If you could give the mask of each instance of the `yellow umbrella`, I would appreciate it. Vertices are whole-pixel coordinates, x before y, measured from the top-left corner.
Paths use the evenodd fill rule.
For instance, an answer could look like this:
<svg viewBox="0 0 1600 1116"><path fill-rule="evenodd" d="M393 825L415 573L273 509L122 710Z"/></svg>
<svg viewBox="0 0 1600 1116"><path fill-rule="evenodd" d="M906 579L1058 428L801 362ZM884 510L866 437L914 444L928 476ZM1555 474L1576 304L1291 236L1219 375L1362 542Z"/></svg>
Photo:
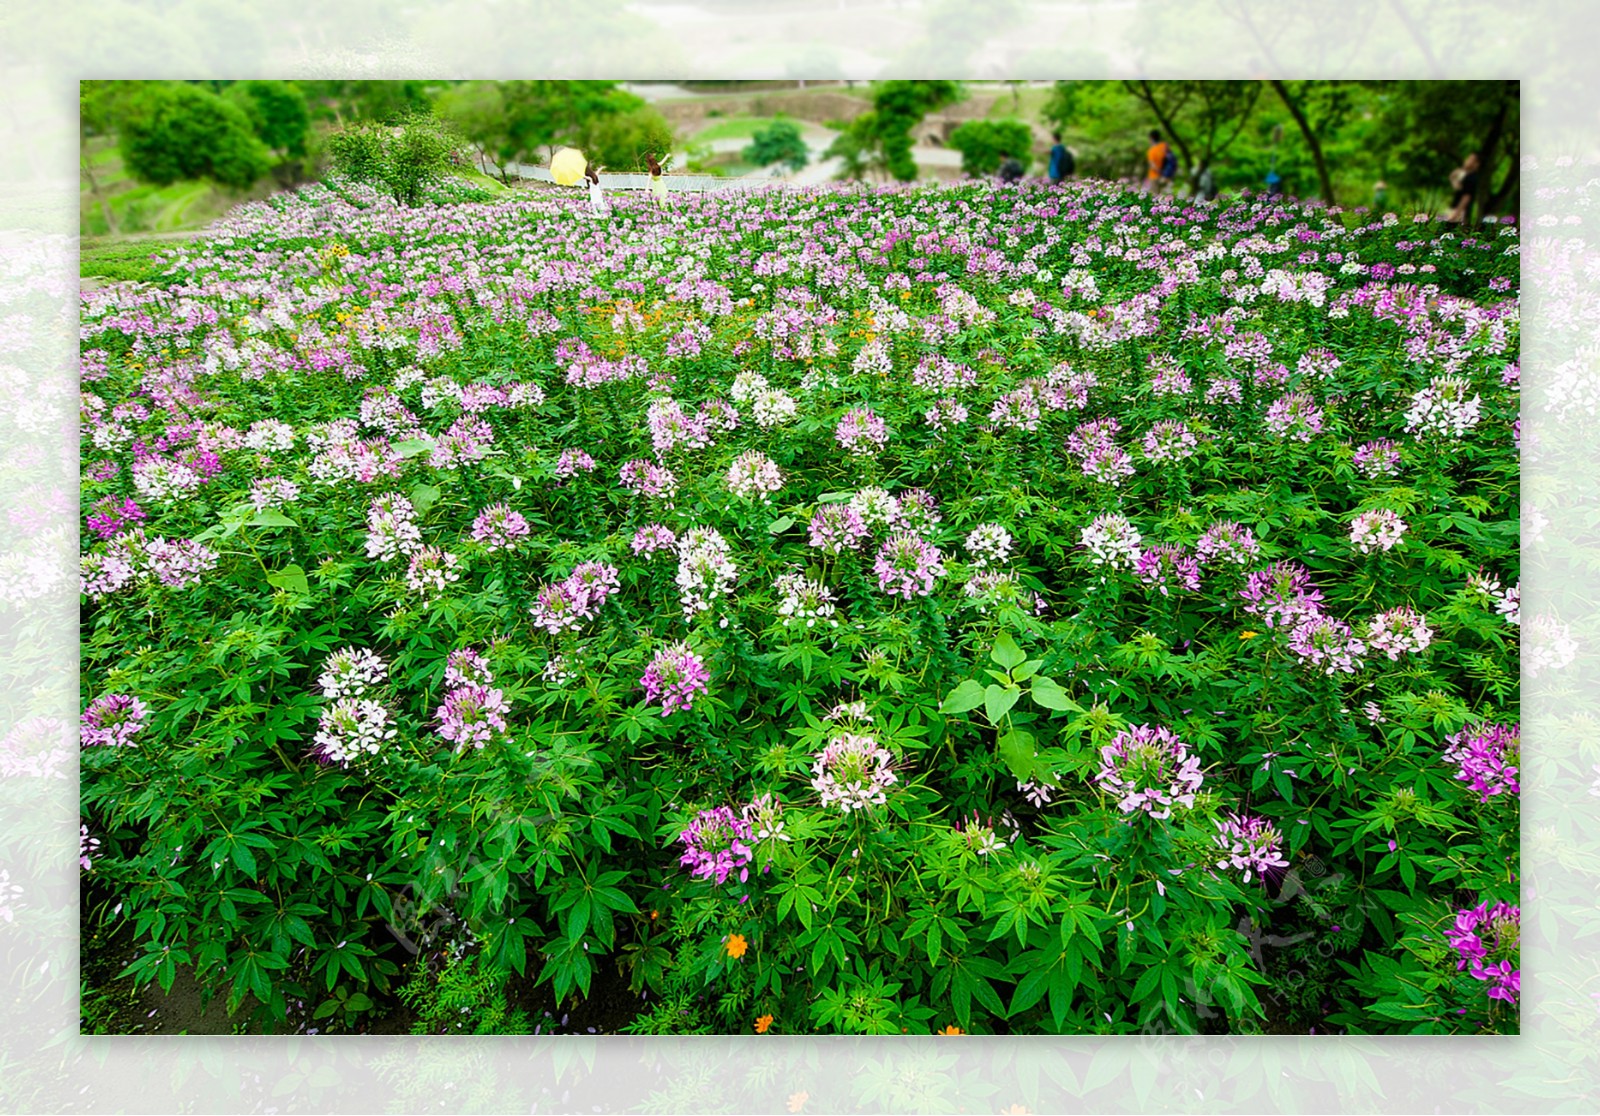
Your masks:
<svg viewBox="0 0 1600 1116"><path fill-rule="evenodd" d="M551 176L556 183L565 186L574 185L582 179L587 165L585 157L581 151L568 147L557 151L551 160L550 166Z"/></svg>

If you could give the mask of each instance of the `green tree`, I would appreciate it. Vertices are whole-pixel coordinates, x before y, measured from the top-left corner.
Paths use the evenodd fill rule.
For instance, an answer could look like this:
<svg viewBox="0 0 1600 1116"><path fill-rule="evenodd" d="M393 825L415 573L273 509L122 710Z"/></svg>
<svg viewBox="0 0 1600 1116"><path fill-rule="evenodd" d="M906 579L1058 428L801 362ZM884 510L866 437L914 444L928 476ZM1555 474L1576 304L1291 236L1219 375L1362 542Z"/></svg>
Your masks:
<svg viewBox="0 0 1600 1116"><path fill-rule="evenodd" d="M481 169L487 170L486 164L492 164L501 181L509 181L508 167L518 153L511 141L509 114L501 83L490 81L470 81L453 86L441 93L436 102L436 114L475 147L479 156Z"/></svg>
<svg viewBox="0 0 1600 1116"><path fill-rule="evenodd" d="M994 174L998 169L1003 155L1008 152L1017 159L1026 171L1030 163L1033 140L1032 131L1026 123L1013 119L996 120L974 120L965 122L955 129L949 140L949 146L962 153L962 170L969 175L980 176Z"/></svg>
<svg viewBox="0 0 1600 1116"><path fill-rule="evenodd" d="M241 108L249 119L257 137L269 148L287 157L297 159L305 156L310 123L309 110L305 96L293 84L282 81L251 80L234 83L225 90L224 97Z"/></svg>
<svg viewBox="0 0 1600 1116"><path fill-rule="evenodd" d="M798 170L806 166L809 160L808 149L801 135L800 127L794 121L780 118L767 127L754 133L751 144L744 149L743 157L746 162L756 166L766 167L781 162L793 170Z"/></svg>
<svg viewBox="0 0 1600 1116"><path fill-rule="evenodd" d="M365 122L347 127L329 138L328 149L335 171L355 180L368 183L382 190L400 204L412 207L419 204L427 187L450 175L457 153L457 142L431 117L415 116L395 126Z"/></svg>
<svg viewBox="0 0 1600 1116"><path fill-rule="evenodd" d="M270 157L241 108L197 86L177 83L159 83L144 88L130 106L120 130L120 147L126 169L138 180L165 186L179 180L208 178L227 188L245 190L270 169Z"/></svg>
<svg viewBox="0 0 1600 1116"><path fill-rule="evenodd" d="M954 81L914 81L893 80L879 83L874 90L875 138L882 152L885 167L895 179L911 182L917 176L917 168L911 154L912 144L911 132L929 112L960 99L962 92L961 83Z"/></svg>
<svg viewBox="0 0 1600 1116"><path fill-rule="evenodd" d="M1383 159L1383 172L1391 182L1420 191L1447 192L1450 172L1472 152L1480 154L1479 191L1474 211L1514 209L1518 193L1520 84L1513 80L1498 81L1386 81L1373 84L1380 94L1378 141Z"/></svg>

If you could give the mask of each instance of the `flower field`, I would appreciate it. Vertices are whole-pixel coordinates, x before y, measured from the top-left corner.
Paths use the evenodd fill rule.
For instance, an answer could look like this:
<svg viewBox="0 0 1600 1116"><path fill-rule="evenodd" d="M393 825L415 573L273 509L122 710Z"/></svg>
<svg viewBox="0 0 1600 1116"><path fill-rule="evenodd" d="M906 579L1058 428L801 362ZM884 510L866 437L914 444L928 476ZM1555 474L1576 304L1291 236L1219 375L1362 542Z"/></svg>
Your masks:
<svg viewBox="0 0 1600 1116"><path fill-rule="evenodd" d="M604 221L565 196L491 203L447 195L409 210L337 181L241 207L147 283L84 294L82 320L82 856L85 921L122 935L124 980L170 988L180 971L261 1026L278 1031L558 1031L589 1002L613 1004L600 1029L645 1033L1515 1033L1518 1029L1518 239L1510 223L1471 229L1259 199L1190 204L1095 183L714 193L662 205L622 196Z"/></svg>

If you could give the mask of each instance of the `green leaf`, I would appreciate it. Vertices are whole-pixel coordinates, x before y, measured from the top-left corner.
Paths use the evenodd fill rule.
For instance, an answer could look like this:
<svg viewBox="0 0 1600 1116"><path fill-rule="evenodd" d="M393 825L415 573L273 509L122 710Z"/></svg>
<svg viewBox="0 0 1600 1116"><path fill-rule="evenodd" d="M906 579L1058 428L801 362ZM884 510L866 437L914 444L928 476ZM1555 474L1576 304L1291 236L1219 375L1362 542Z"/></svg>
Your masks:
<svg viewBox="0 0 1600 1116"><path fill-rule="evenodd" d="M437 501L441 495L441 489L435 486L419 484L413 487L411 491L411 500L419 516L425 514Z"/></svg>
<svg viewBox="0 0 1600 1116"><path fill-rule="evenodd" d="M391 444L391 450L400 458L404 459L431 452L434 447L433 439L408 439Z"/></svg>
<svg viewBox="0 0 1600 1116"><path fill-rule="evenodd" d="M1026 661L1026 655L1020 648L1008 632L1002 631L996 639L995 644L990 654L991 659L998 665L1008 671L1020 665Z"/></svg>
<svg viewBox="0 0 1600 1116"><path fill-rule="evenodd" d="M309 593L309 586L305 572L296 564L291 564L283 569L267 576L267 582L277 588L304 594Z"/></svg>
<svg viewBox="0 0 1600 1116"><path fill-rule="evenodd" d="M1018 701L1021 695L1020 687L1013 686L1002 686L998 684L991 684L985 691L984 696L985 712L991 724L999 725L1000 721Z"/></svg>
<svg viewBox="0 0 1600 1116"><path fill-rule="evenodd" d="M1001 758L1016 778L1020 781L1026 781L1032 778L1034 771L1034 751L1035 739L1032 734L1022 730L1013 730L1000 738L998 742L998 751Z"/></svg>
<svg viewBox="0 0 1600 1116"><path fill-rule="evenodd" d="M976 708L984 702L985 693L983 685L976 680L968 679L960 684L945 698L938 711L947 714L957 714L967 712Z"/></svg>
<svg viewBox="0 0 1600 1116"><path fill-rule="evenodd" d="M791 516L786 516L781 517L770 524L768 528L769 533L775 535L780 534L792 527L796 520Z"/></svg>
<svg viewBox="0 0 1600 1116"><path fill-rule="evenodd" d="M265 509L256 513L248 522L248 526L267 527L298 527L298 523L289 517L274 509Z"/></svg>
<svg viewBox="0 0 1600 1116"><path fill-rule="evenodd" d="M1044 708L1057 711L1070 711L1081 712L1082 708L1068 697L1066 693L1054 679L1044 676L1033 678L1030 694L1034 702Z"/></svg>

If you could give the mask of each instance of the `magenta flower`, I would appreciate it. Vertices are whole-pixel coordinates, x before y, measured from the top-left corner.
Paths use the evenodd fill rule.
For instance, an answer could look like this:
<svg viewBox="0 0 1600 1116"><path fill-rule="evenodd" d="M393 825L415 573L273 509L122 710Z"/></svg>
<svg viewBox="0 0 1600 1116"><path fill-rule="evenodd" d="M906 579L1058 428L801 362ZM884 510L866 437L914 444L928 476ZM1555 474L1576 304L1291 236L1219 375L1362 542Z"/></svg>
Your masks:
<svg viewBox="0 0 1600 1116"><path fill-rule="evenodd" d="M845 813L886 802L886 789L899 781L892 768L893 756L872 737L853 733L844 733L833 739L814 759L812 787L820 793L823 807L836 806Z"/></svg>
<svg viewBox="0 0 1600 1116"><path fill-rule="evenodd" d="M1361 667L1366 648L1362 641L1352 638L1350 627L1337 619L1317 613L1302 620L1292 629L1288 643L1289 647L1303 662L1329 675L1340 673L1353 673Z"/></svg>
<svg viewBox="0 0 1600 1116"><path fill-rule="evenodd" d="M1224 521L1213 525L1201 536L1196 545L1196 552L1199 563L1204 566L1217 562L1226 562L1236 565L1246 565L1260 555L1260 546L1251 529L1233 521Z"/></svg>
<svg viewBox="0 0 1600 1116"><path fill-rule="evenodd" d="M1094 778L1102 789L1118 797L1118 807L1124 813L1144 812L1157 821L1170 817L1173 807L1193 808L1196 793L1204 780L1197 757L1189 755L1187 745L1170 730L1160 726L1138 725L1121 732L1101 750L1101 768Z"/></svg>
<svg viewBox="0 0 1600 1116"><path fill-rule="evenodd" d="M754 839L750 823L728 807L724 806L701 811L678 836L685 847L679 864L690 869L691 877L709 879L719 886L737 871L740 883L748 880L748 867L754 855L749 843Z"/></svg>
<svg viewBox="0 0 1600 1116"><path fill-rule="evenodd" d="M836 441L848 452L856 456L870 455L883 447L888 441L888 427L870 408L860 407L849 410L837 425L835 432Z"/></svg>
<svg viewBox="0 0 1600 1116"><path fill-rule="evenodd" d="M1432 630L1428 627L1424 616L1407 607L1401 607L1375 615L1368 624L1368 644L1375 650L1383 652L1391 660L1398 660L1402 654L1420 653L1428 647L1432 638Z"/></svg>
<svg viewBox="0 0 1600 1116"><path fill-rule="evenodd" d="M855 549L868 534L868 528L861 514L852 507L844 504L825 504L818 507L809 524L809 545L821 549L826 553L836 555L847 549Z"/></svg>
<svg viewBox="0 0 1600 1116"><path fill-rule="evenodd" d="M486 686L492 685L493 677L487 662L482 655L472 649L466 648L451 652L447 658L444 680L447 687L453 688L471 685Z"/></svg>
<svg viewBox="0 0 1600 1116"><path fill-rule="evenodd" d="M1282 835L1272 824L1263 818L1230 813L1225 818L1214 823L1219 831L1213 838L1214 844L1223 851L1223 856L1215 863L1218 868L1230 867L1243 871L1243 881L1248 884L1254 876L1264 876L1269 869L1281 869L1289 866L1282 854Z"/></svg>
<svg viewBox="0 0 1600 1116"><path fill-rule="evenodd" d="M80 725L81 746L133 746L133 737L144 729L147 709L143 702L130 694L105 694L90 703L81 716Z"/></svg>
<svg viewBox="0 0 1600 1116"><path fill-rule="evenodd" d="M471 538L482 545L490 552L514 548L519 540L528 536L532 532L526 518L503 503L498 503L484 508L475 519L472 527Z"/></svg>
<svg viewBox="0 0 1600 1116"><path fill-rule="evenodd" d="M913 595L926 596L932 593L935 580L946 572L938 549L930 543L914 535L902 532L892 536L879 550L874 565L882 591L894 595L900 595L909 600Z"/></svg>
<svg viewBox="0 0 1600 1116"><path fill-rule="evenodd" d="M1520 908L1500 901L1491 908L1487 902L1458 912L1451 929L1446 931L1446 939L1458 955L1457 971L1468 970L1475 979L1489 983L1488 998L1515 1003L1520 993L1520 970L1511 963L1519 952L1520 932Z"/></svg>
<svg viewBox="0 0 1600 1116"><path fill-rule="evenodd" d="M456 745L456 752L462 751L469 745L481 749L493 739L507 731L506 713L509 707L501 690L478 684L465 684L449 691L436 713L440 736Z"/></svg>
<svg viewBox="0 0 1600 1116"><path fill-rule="evenodd" d="M146 518L146 514L134 500L107 496L95 504L95 513L87 518L87 527L101 538L114 538L122 531Z"/></svg>
<svg viewBox="0 0 1600 1116"><path fill-rule="evenodd" d="M1381 477L1398 475L1401 461L1401 450L1391 439L1379 439L1362 445L1354 453L1353 462L1356 468L1369 478L1375 479Z"/></svg>
<svg viewBox="0 0 1600 1116"><path fill-rule="evenodd" d="M686 642L678 642L662 649L655 654L640 680L646 692L646 701L652 703L660 699L662 706L662 716L669 716L676 710L690 711L695 694L707 692L707 684L710 676L701 659L691 650Z"/></svg>
<svg viewBox="0 0 1600 1116"><path fill-rule="evenodd" d="M1323 414L1313 398L1308 393L1290 392L1276 400L1268 409L1265 420L1267 430L1276 436L1307 443L1323 430Z"/></svg>
<svg viewBox="0 0 1600 1116"><path fill-rule="evenodd" d="M667 526L652 523L638 529L633 536L631 547L635 554L648 556L662 550L675 548L678 540L676 534Z"/></svg>
<svg viewBox="0 0 1600 1116"><path fill-rule="evenodd" d="M1464 730L1447 738L1448 746L1440 758L1458 765L1456 780L1463 782L1480 795L1483 804L1493 796L1502 794L1519 795L1520 725L1487 724L1471 730Z"/></svg>
<svg viewBox="0 0 1600 1116"><path fill-rule="evenodd" d="M1285 560L1277 562L1265 569L1250 573L1239 595L1245 602L1245 612L1260 616L1269 627L1292 627L1305 619L1320 614L1322 594L1311 581L1309 571L1297 563Z"/></svg>
<svg viewBox="0 0 1600 1116"><path fill-rule="evenodd" d="M555 473L558 477L569 478L580 472L591 472L597 467L593 457L581 450L567 449L560 454L555 468Z"/></svg>
<svg viewBox="0 0 1600 1116"><path fill-rule="evenodd" d="M1168 596L1173 592L1197 592L1200 587L1199 565L1181 546L1161 545L1143 550L1135 564L1135 572L1140 581L1153 588L1163 596Z"/></svg>

